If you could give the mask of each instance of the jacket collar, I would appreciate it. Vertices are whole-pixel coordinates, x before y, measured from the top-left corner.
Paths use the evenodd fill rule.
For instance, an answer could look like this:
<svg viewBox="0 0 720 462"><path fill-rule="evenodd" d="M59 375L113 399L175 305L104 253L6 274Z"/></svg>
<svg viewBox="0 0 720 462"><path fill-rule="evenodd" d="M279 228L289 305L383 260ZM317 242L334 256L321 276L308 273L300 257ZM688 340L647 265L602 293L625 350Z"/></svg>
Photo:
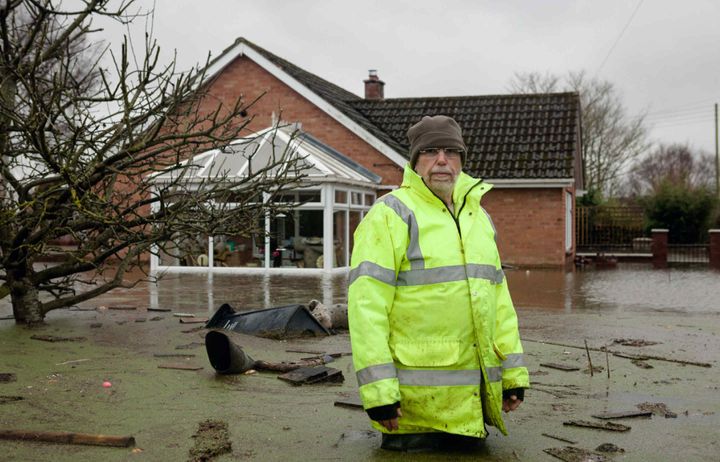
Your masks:
<svg viewBox="0 0 720 462"><path fill-rule="evenodd" d="M493 187L480 179L477 179L461 171L457 178L453 194L453 201L456 207L460 206L467 195L470 194L467 198L467 202L478 202L485 193ZM440 200L426 185L423 180L410 166L410 164L406 164L403 177L402 188L409 188L419 195L424 199L428 201Z"/></svg>

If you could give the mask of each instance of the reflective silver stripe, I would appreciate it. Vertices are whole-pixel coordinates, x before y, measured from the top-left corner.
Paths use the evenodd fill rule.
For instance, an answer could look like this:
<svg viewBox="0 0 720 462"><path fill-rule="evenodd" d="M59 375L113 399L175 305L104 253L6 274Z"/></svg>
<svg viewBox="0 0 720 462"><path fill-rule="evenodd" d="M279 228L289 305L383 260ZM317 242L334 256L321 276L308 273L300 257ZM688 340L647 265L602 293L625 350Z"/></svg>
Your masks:
<svg viewBox="0 0 720 462"><path fill-rule="evenodd" d="M350 271L348 286L352 284L356 279L362 276L368 276L385 283L389 285L395 286L396 282L395 274L394 270L388 269L369 261L364 261L355 268Z"/></svg>
<svg viewBox="0 0 720 462"><path fill-rule="evenodd" d="M397 372L399 381L401 385L410 386L454 386L479 385L482 381L482 370L417 370L399 369Z"/></svg>
<svg viewBox="0 0 720 462"><path fill-rule="evenodd" d="M481 369L471 370L428 370L398 369L391 363L369 366L357 372L358 385L363 386L378 381L397 377L400 384L406 386L469 386L482 384L482 373ZM489 367L486 371L490 382L497 382L502 380L502 367Z"/></svg>
<svg viewBox="0 0 720 462"><path fill-rule="evenodd" d="M461 265L434 268L417 270L402 271L398 273L397 286L410 286L431 284L466 280L466 275L465 266Z"/></svg>
<svg viewBox="0 0 720 462"><path fill-rule="evenodd" d="M504 278L504 274L502 270L496 268L492 265L480 264L467 264L467 271L468 277L490 280L492 282L496 284L501 284Z"/></svg>
<svg viewBox="0 0 720 462"><path fill-rule="evenodd" d="M356 374L358 383L358 387L381 380L397 377L397 371L395 365L392 363L387 363L378 365L370 366L360 370Z"/></svg>
<svg viewBox="0 0 720 462"><path fill-rule="evenodd" d="M524 358L524 354L507 354L505 359L502 363L502 369L506 369L518 367L525 367Z"/></svg>
<svg viewBox="0 0 720 462"><path fill-rule="evenodd" d="M494 238L497 242L497 231L493 221L491 217L487 211L481 206L480 207L482 211L483 211L490 222L492 228L494 233Z"/></svg>
<svg viewBox="0 0 720 462"><path fill-rule="evenodd" d="M414 213L401 201L395 196L389 194L380 199L383 203L393 210L407 225L409 234L409 241L406 255L410 263L413 270L418 269L423 269L425 264L424 259L419 244L419 228Z"/></svg>
<svg viewBox="0 0 720 462"><path fill-rule="evenodd" d="M502 380L502 368L500 367L489 367L485 369L487 374L489 382L498 382Z"/></svg>
<svg viewBox="0 0 720 462"><path fill-rule="evenodd" d="M500 270L491 265L477 264L468 264L467 267L462 265L446 266L442 267L417 270L402 271L398 273L397 282L397 286L410 286L440 283L458 281L462 281L470 277L472 278L485 279L497 284L502 282L505 274Z"/></svg>

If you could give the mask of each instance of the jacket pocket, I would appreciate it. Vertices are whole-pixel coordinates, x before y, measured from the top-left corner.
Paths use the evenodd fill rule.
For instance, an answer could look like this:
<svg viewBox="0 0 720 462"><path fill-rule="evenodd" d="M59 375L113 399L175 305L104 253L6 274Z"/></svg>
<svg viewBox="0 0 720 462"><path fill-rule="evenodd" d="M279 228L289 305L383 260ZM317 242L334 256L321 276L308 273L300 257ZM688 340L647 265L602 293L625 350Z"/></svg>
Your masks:
<svg viewBox="0 0 720 462"><path fill-rule="evenodd" d="M403 342L395 342L394 349L395 356L401 364L414 367L441 367L456 364L459 358L460 348L460 343L458 340L432 339L423 341Z"/></svg>
<svg viewBox="0 0 720 462"><path fill-rule="evenodd" d="M507 358L507 356L501 352L496 343L493 342L493 348L496 355L500 361L505 361Z"/></svg>

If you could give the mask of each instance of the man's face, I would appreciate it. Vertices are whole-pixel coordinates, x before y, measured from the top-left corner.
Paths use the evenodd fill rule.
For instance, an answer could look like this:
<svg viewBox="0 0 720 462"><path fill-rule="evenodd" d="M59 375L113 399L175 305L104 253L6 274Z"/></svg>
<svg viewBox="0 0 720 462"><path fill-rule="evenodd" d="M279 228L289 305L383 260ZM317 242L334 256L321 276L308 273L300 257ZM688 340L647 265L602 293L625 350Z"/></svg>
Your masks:
<svg viewBox="0 0 720 462"><path fill-rule="evenodd" d="M426 185L436 194L441 197L451 195L458 175L462 167L462 159L460 150L446 148L430 148L420 151L414 169L423 179Z"/></svg>

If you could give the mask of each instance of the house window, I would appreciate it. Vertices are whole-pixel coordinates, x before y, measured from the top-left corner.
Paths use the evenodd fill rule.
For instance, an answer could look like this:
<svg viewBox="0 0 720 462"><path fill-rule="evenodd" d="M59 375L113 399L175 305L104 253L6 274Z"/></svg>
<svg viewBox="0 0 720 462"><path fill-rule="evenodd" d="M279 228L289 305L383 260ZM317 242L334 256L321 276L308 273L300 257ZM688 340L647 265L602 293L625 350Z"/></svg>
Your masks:
<svg viewBox="0 0 720 462"><path fill-rule="evenodd" d="M335 203L340 204L347 204L347 193L346 191L336 190L335 193Z"/></svg>

